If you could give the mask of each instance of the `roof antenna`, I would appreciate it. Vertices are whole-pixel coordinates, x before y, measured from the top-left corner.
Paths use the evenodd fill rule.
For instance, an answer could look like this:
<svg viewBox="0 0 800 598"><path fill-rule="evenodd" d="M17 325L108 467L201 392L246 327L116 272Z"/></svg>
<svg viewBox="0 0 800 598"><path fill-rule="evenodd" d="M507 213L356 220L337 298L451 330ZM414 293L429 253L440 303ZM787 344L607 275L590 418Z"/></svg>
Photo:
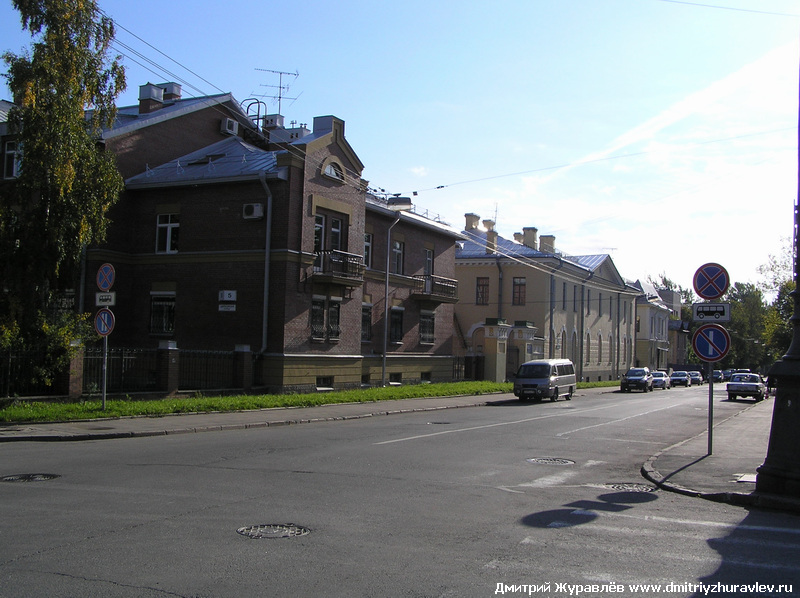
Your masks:
<svg viewBox="0 0 800 598"><path fill-rule="evenodd" d="M295 79L299 77L299 72L295 71L294 73L260 68L255 68L255 70L260 71L273 73L279 75L279 85L277 86L263 84L260 86L277 88L277 96L264 95L259 97L266 97L278 100L278 114L282 114L281 109L281 102L284 97L283 93L288 91L291 86L287 85L284 86L282 81L284 75L293 75ZM294 98L285 98L288 99L294 100L299 99L296 97Z"/></svg>

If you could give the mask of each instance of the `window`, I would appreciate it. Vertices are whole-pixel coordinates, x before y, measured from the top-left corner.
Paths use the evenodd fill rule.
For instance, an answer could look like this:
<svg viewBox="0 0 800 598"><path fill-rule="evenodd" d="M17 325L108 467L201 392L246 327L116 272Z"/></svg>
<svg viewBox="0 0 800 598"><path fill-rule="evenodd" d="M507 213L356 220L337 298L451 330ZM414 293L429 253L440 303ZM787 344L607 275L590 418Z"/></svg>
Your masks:
<svg viewBox="0 0 800 598"><path fill-rule="evenodd" d="M404 270L404 242L398 241L392 241L391 248L392 246L392 269L393 273L400 274L402 275Z"/></svg>
<svg viewBox="0 0 800 598"><path fill-rule="evenodd" d="M435 328L435 314L432 312L422 312L420 316L419 332L420 336L420 342L423 343L430 344L434 343L435 336L434 332Z"/></svg>
<svg viewBox="0 0 800 598"><path fill-rule="evenodd" d="M573 311L576 312L578 311L578 289L577 285L573 285Z"/></svg>
<svg viewBox="0 0 800 598"><path fill-rule="evenodd" d="M323 172L327 176L335 179L339 181L344 181L344 174L342 169L339 164L333 163L329 163L325 168Z"/></svg>
<svg viewBox="0 0 800 598"><path fill-rule="evenodd" d="M403 310L401 309L393 308L390 313L390 322L389 341L393 343L401 343L403 339Z"/></svg>
<svg viewBox="0 0 800 598"><path fill-rule="evenodd" d="M330 249L338 251L342 249L343 243L343 221L339 218L331 217L330 240Z"/></svg>
<svg viewBox="0 0 800 598"><path fill-rule="evenodd" d="M325 336L325 300L316 298L312 300L311 311L311 333L312 339L320 340L324 340Z"/></svg>
<svg viewBox="0 0 800 598"><path fill-rule="evenodd" d="M562 286L562 308L565 312L567 308L567 283L563 281Z"/></svg>
<svg viewBox="0 0 800 598"><path fill-rule="evenodd" d="M179 214L159 214L157 217L157 236L156 253L177 253L178 249L179 229Z"/></svg>
<svg viewBox="0 0 800 598"><path fill-rule="evenodd" d="M525 305L526 299L526 277L513 277L512 301L512 305Z"/></svg>
<svg viewBox="0 0 800 598"><path fill-rule="evenodd" d="M373 243L374 239L372 233L364 233L364 261L365 267L370 268L372 267Z"/></svg>
<svg viewBox="0 0 800 598"><path fill-rule="evenodd" d="M339 340L341 331L340 326L340 302L336 301L330 301L328 305L328 322L327 326L328 340Z"/></svg>
<svg viewBox="0 0 800 598"><path fill-rule="evenodd" d="M424 253L424 269L423 274L426 276L430 276L434 274L434 254L433 250L425 248Z"/></svg>
<svg viewBox="0 0 800 598"><path fill-rule="evenodd" d="M602 316L603 312L603 308L602 301L603 300L602 293L598 293L598 316Z"/></svg>
<svg viewBox="0 0 800 598"><path fill-rule="evenodd" d="M5 145L4 156L4 178L9 179L15 178L19 176L22 156L21 149L21 145L15 141L7 141Z"/></svg>
<svg viewBox="0 0 800 598"><path fill-rule="evenodd" d="M368 305L362 305L361 326L361 342L369 342L372 338L372 306Z"/></svg>
<svg viewBox="0 0 800 598"><path fill-rule="evenodd" d="M489 277L480 277L476 279L476 299L475 301L476 305L489 305Z"/></svg>
<svg viewBox="0 0 800 598"><path fill-rule="evenodd" d="M591 298L591 290L587 288L586 293L586 311L587 315L590 314Z"/></svg>
<svg viewBox="0 0 800 598"><path fill-rule="evenodd" d="M174 332L175 318L175 295L152 295L151 300L150 329L150 334L170 334Z"/></svg>
<svg viewBox="0 0 800 598"><path fill-rule="evenodd" d="M340 297L330 298L320 295L315 295L312 299L310 315L311 337L313 341L322 341L337 342L341 335L340 317L341 301Z"/></svg>

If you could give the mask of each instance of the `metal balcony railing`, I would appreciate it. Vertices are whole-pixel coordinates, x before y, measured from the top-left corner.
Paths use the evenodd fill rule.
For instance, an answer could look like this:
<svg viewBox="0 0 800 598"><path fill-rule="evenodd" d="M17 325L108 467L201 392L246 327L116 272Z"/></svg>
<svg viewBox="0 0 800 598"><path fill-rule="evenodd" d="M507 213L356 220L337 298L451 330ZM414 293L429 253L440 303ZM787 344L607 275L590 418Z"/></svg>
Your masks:
<svg viewBox="0 0 800 598"><path fill-rule="evenodd" d="M364 269L363 256L336 250L317 251L313 271L315 277L325 282L360 285L363 281L363 273Z"/></svg>
<svg viewBox="0 0 800 598"><path fill-rule="evenodd" d="M442 302L456 302L458 299L458 283L456 280L432 275L418 275L413 277L414 283L413 295L419 298L434 300Z"/></svg>

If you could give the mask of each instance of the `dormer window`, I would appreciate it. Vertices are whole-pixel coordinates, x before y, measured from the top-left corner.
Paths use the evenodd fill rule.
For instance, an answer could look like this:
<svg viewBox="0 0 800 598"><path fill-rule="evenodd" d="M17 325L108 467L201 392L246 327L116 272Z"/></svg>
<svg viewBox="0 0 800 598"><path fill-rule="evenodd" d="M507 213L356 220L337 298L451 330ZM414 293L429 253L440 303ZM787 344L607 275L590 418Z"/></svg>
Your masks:
<svg viewBox="0 0 800 598"><path fill-rule="evenodd" d="M324 169L323 172L326 176L334 179L341 182L344 182L344 173L342 167L338 164L334 162L330 162Z"/></svg>

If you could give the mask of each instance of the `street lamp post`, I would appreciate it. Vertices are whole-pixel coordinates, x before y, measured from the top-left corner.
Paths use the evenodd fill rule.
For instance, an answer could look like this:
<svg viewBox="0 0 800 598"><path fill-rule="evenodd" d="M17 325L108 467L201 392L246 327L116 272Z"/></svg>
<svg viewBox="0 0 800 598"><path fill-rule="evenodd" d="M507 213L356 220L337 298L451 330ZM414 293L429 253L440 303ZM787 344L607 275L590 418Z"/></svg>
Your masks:
<svg viewBox="0 0 800 598"><path fill-rule="evenodd" d="M393 228L400 220L399 212L411 210L413 206L409 198L394 196L387 199L387 206L389 210L398 213L395 220L389 227L387 231L385 270L384 316L383 320L384 324L383 339L382 364L382 388L387 385L386 371L388 343L389 321L389 288L390 266L391 242L391 232Z"/></svg>
<svg viewBox="0 0 800 598"><path fill-rule="evenodd" d="M798 233L800 226L800 179L794 211L794 275L795 289L792 293L794 309L790 320L793 328L793 337L787 353L773 365L769 373L770 386L775 386L776 392L767 455L764 463L757 469L756 491L796 497L800 497L800 442L797 435L800 430L800 297L797 286L800 267L800 258L797 247ZM798 162L798 175L800 178L800 154ZM798 135L800 138L800 121L798 127Z"/></svg>

